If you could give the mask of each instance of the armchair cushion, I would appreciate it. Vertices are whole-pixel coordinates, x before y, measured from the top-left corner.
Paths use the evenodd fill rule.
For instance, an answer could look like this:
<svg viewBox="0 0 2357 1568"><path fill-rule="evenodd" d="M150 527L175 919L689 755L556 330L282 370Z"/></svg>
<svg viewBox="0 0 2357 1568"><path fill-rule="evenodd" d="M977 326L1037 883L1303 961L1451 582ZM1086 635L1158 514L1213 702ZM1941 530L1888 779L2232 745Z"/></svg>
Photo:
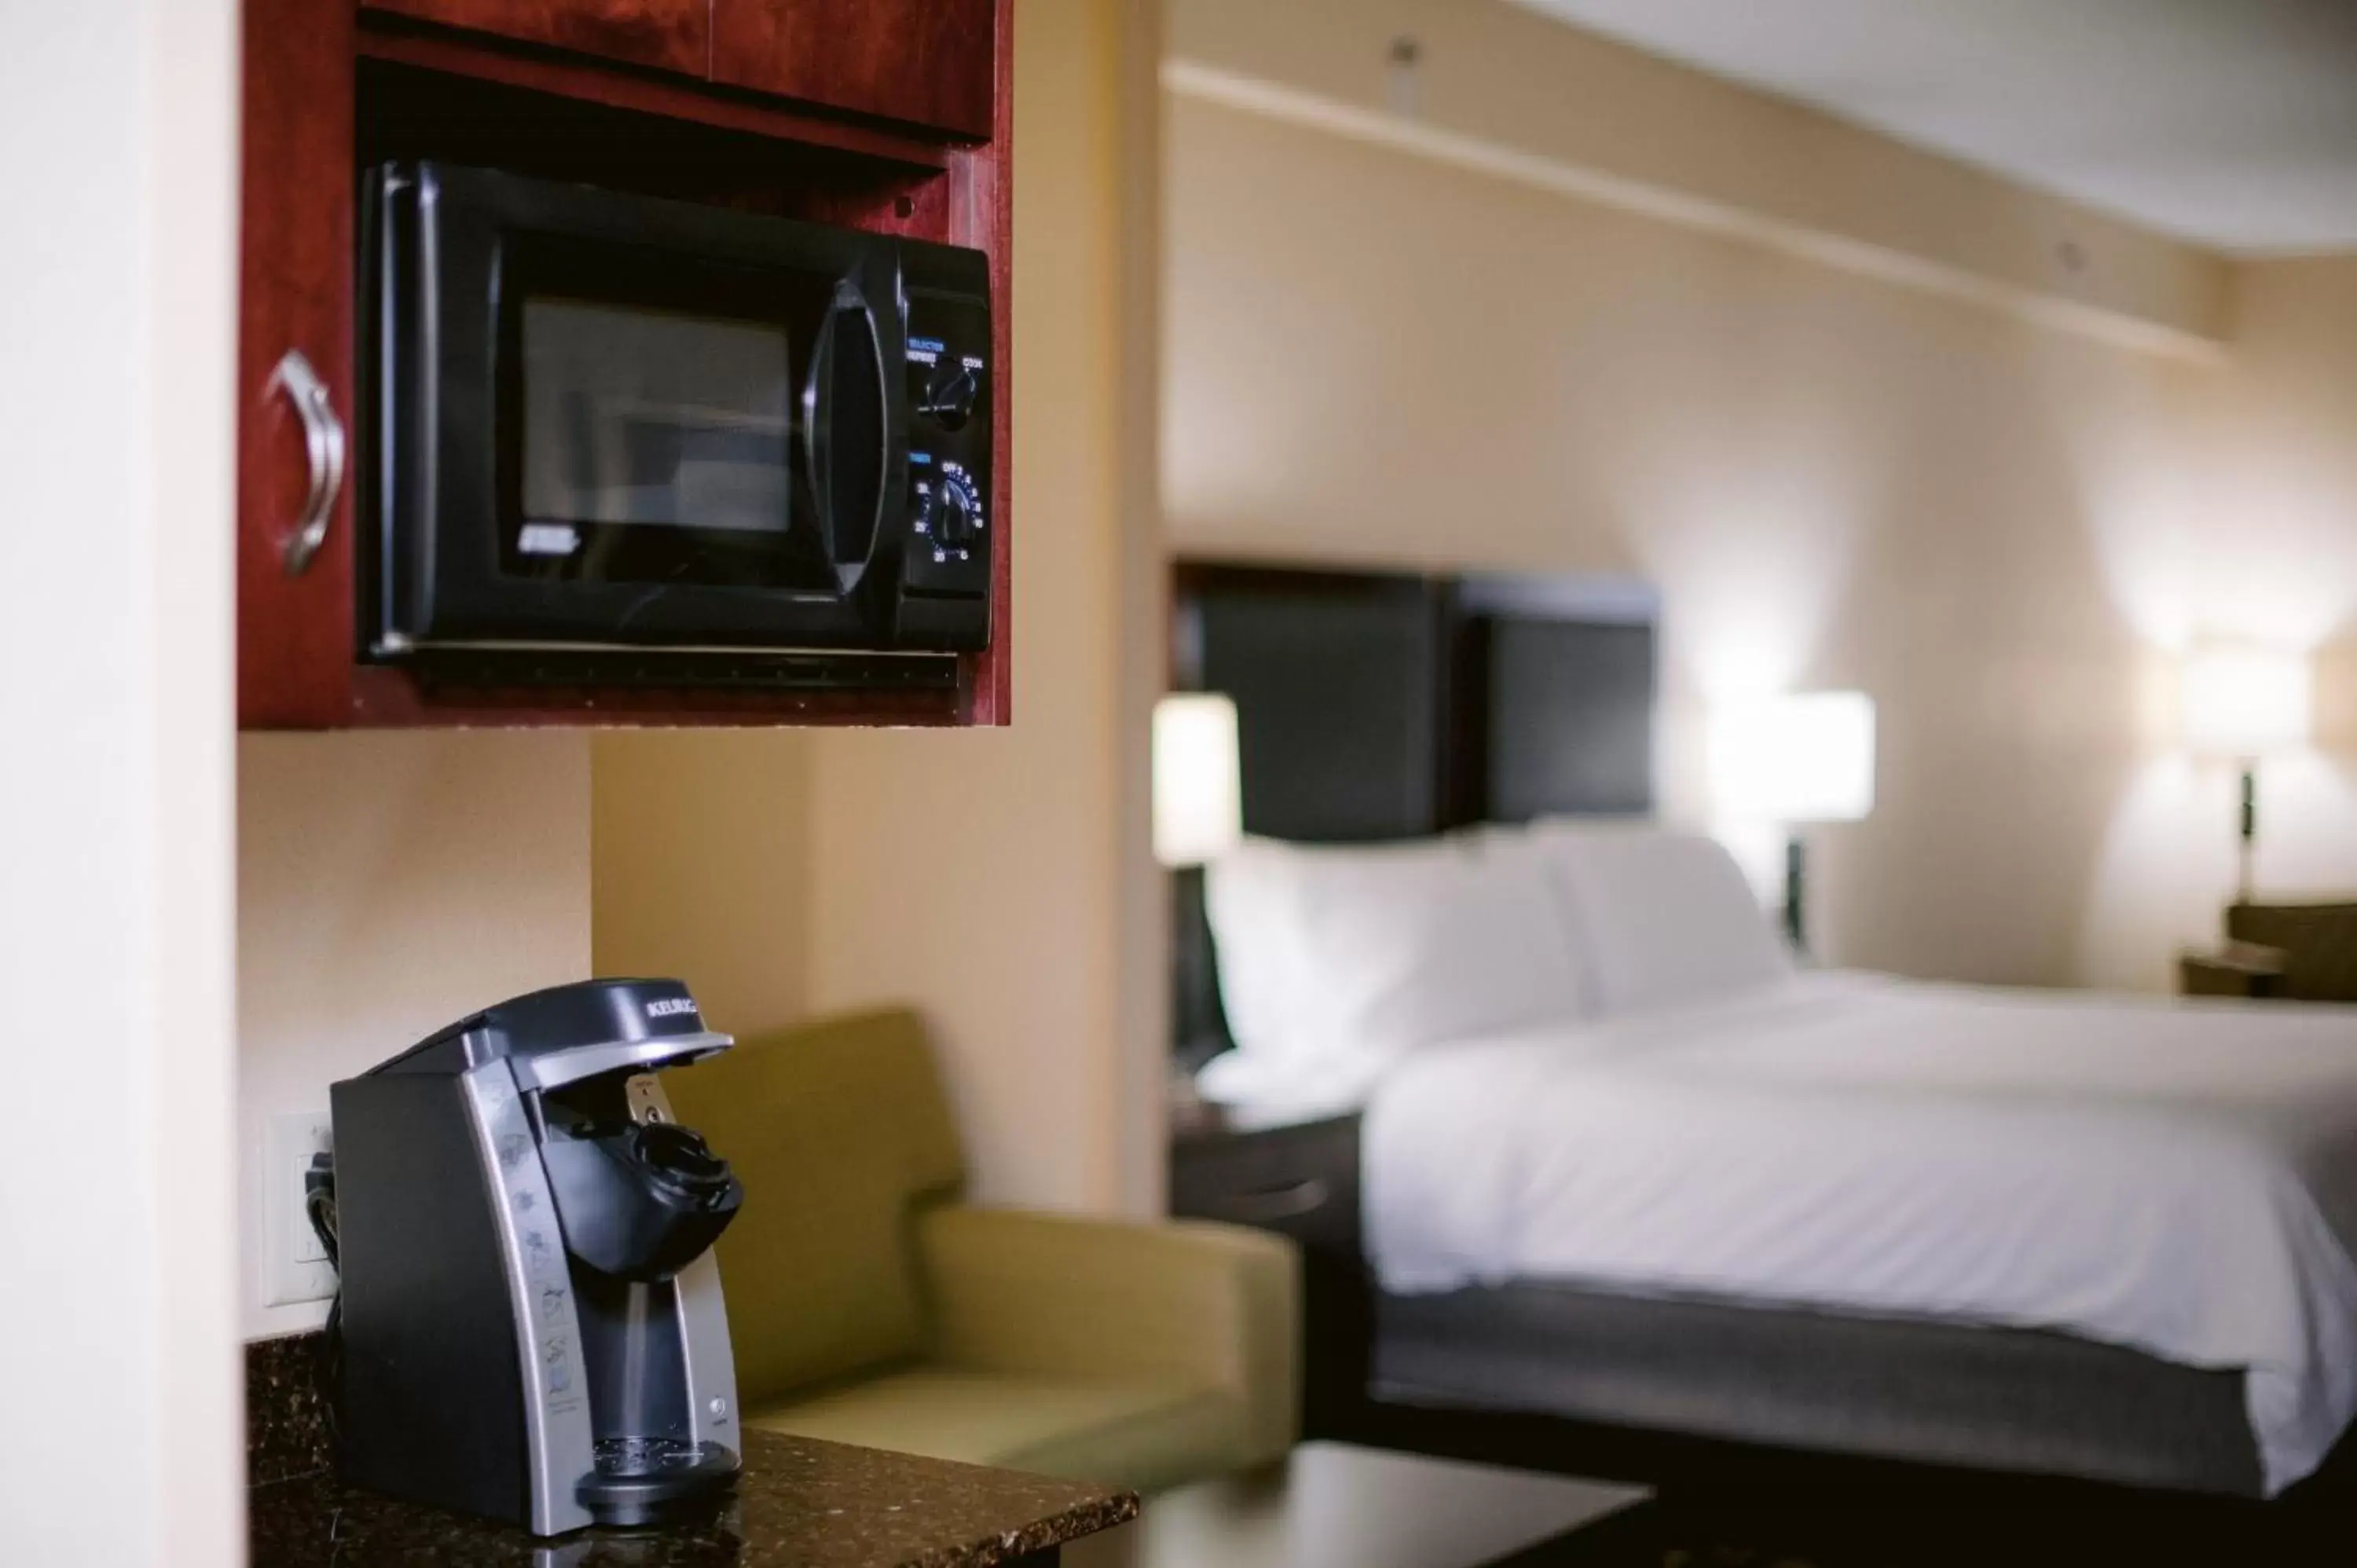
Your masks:
<svg viewBox="0 0 2357 1568"><path fill-rule="evenodd" d="M1299 1262L1292 1243L1266 1232L1196 1221L1136 1224L1015 1210L946 1205L925 1214L917 1237L933 1316L932 1362L964 1369L1211 1391L1235 1405L1241 1418L1230 1467L1277 1457L1291 1445L1298 1428L1297 1345Z"/></svg>
<svg viewBox="0 0 2357 1568"><path fill-rule="evenodd" d="M1221 1392L1151 1384L920 1367L887 1374L748 1416L748 1427L1153 1491L1226 1470L1244 1448L1245 1413L1235 1401Z"/></svg>
<svg viewBox="0 0 2357 1568"><path fill-rule="evenodd" d="M926 1213L919 1223L919 1247L935 1328L926 1362L750 1411L748 1425L1153 1491L1277 1457L1291 1444L1297 1426L1296 1362L1297 1257L1289 1241L1257 1231L1202 1223L1141 1225L947 1205Z"/></svg>

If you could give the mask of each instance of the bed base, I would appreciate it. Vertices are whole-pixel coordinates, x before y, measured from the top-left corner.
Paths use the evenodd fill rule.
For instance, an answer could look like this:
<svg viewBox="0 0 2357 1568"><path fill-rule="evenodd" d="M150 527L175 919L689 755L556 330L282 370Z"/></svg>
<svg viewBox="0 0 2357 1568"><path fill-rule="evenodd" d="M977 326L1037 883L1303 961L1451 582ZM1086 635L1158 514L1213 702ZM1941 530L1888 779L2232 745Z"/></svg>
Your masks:
<svg viewBox="0 0 2357 1568"><path fill-rule="evenodd" d="M1438 1456L1646 1484L1663 1493L1783 1500L1835 1493L2000 1509L2169 1510L2190 1519L2357 1514L2357 1428L2344 1437L2318 1472L2266 1506L2237 1371L2202 1371L2068 1336L1693 1301L1658 1300L1536 1283L1414 1297L1345 1289L1324 1270L1324 1287L1308 1293L1308 1434Z"/></svg>
<svg viewBox="0 0 2357 1568"><path fill-rule="evenodd" d="M1558 1416L1609 1427L1682 1433L1760 1446L1902 1460L1919 1465L2061 1476L2126 1486L2251 1498L2261 1494L2260 1465L2246 1419L2241 1371L2196 1369L2061 1334L1649 1298L1533 1283L1377 1300L1370 1391L1383 1404Z"/></svg>

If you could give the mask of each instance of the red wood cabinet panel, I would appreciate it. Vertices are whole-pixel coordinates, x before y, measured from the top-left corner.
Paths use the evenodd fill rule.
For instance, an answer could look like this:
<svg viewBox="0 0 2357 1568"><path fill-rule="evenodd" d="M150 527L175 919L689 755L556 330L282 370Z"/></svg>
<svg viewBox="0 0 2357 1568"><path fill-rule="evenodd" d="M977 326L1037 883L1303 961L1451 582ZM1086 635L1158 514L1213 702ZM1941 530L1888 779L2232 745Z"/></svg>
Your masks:
<svg viewBox="0 0 2357 1568"><path fill-rule="evenodd" d="M710 0L361 0L365 7L621 61L703 77L710 69Z"/></svg>
<svg viewBox="0 0 2357 1568"><path fill-rule="evenodd" d="M997 32L994 0L712 0L712 77L718 81L982 138L992 134Z"/></svg>
<svg viewBox="0 0 2357 1568"><path fill-rule="evenodd" d="M353 653L353 567L350 424L352 418L353 83L351 9L307 0L245 0L240 348L238 614L240 722L247 725L319 726L346 722ZM306 513L324 505L326 530L298 572L289 567ZM344 473L333 494L323 493L333 458L330 420L344 426ZM289 351L309 368L325 405L297 406L310 391Z"/></svg>

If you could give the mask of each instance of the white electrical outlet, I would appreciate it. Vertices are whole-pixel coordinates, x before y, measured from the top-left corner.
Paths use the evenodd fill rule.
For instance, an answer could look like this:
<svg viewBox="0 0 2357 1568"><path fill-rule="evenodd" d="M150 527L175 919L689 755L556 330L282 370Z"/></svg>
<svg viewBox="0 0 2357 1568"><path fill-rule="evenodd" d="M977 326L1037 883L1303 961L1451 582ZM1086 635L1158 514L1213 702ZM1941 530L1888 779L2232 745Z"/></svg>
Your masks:
<svg viewBox="0 0 2357 1568"><path fill-rule="evenodd" d="M332 1152L331 1121L327 1112L274 1114L270 1122L265 1154L264 1198L268 1240L267 1305L290 1305L330 1298L337 1289L337 1274L307 1215L305 1179L314 1154Z"/></svg>

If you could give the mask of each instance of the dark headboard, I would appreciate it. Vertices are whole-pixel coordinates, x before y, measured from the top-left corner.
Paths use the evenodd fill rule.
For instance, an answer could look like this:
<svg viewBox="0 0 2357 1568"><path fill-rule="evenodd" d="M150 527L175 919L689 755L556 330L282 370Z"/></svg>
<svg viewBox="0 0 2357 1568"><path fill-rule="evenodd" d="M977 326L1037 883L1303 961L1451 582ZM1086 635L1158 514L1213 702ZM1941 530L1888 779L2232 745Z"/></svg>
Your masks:
<svg viewBox="0 0 2357 1568"><path fill-rule="evenodd" d="M1610 580L1490 576L1459 579L1453 587L1462 764L1477 770L1459 798L1466 808L1447 825L1480 821L1518 822L1549 815L1644 815L1652 811L1657 597L1648 586Z"/></svg>
<svg viewBox="0 0 2357 1568"><path fill-rule="evenodd" d="M1548 814L1643 814L1652 808L1656 596L1643 585L1590 578L1337 572L1184 561L1174 567L1171 686L1225 693L1238 704L1244 830L1253 834L1306 842L1357 842L1416 837L1482 822L1517 822ZM1200 1058L1226 1043L1198 876L1181 875L1174 936L1174 1037L1182 1055Z"/></svg>
<svg viewBox="0 0 2357 1568"><path fill-rule="evenodd" d="M1443 675L1448 635L1440 585L1420 577L1182 565L1173 596L1179 636L1173 686L1227 693L1238 705L1245 831L1266 837L1316 841L1381 840L1430 833L1449 818L1448 748L1452 694Z"/></svg>

